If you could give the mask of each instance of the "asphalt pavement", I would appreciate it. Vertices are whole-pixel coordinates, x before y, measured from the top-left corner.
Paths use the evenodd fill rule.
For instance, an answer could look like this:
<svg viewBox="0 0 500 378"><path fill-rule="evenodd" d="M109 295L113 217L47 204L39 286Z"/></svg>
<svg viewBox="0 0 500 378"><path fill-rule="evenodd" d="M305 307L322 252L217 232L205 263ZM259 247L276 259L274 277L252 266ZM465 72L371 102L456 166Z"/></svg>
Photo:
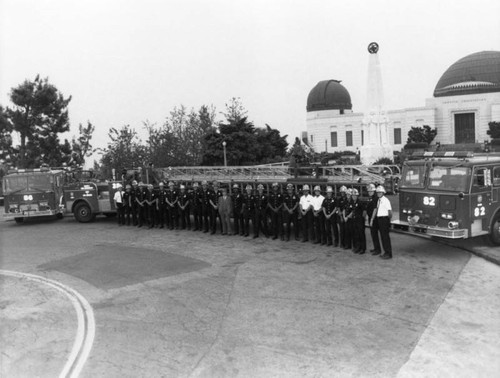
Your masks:
<svg viewBox="0 0 500 378"><path fill-rule="evenodd" d="M358 256L349 251L306 243L216 235L181 230L173 231L119 227L110 219L100 218L94 223L80 224L70 217L60 221L31 221L24 225L7 222L0 223L1 244L0 269L32 274L56 281L79 292L92 306L96 324L92 348L81 373L82 377L382 377L444 376L455 377L495 376L500 369L500 267L459 248L423 238L393 233L394 259L387 261L368 254ZM0 274L1 297L0 302L0 377L58 376L72 350L79 322L71 303L54 288L26 279Z"/></svg>

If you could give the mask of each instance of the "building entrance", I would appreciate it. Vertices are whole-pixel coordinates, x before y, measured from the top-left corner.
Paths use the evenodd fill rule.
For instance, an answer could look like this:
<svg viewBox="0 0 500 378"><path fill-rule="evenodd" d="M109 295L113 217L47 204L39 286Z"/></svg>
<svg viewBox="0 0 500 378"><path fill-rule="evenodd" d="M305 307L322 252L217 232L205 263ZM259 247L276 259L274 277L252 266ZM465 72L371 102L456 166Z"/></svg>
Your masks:
<svg viewBox="0 0 500 378"><path fill-rule="evenodd" d="M463 113L454 115L455 133L455 144L475 143L475 113Z"/></svg>

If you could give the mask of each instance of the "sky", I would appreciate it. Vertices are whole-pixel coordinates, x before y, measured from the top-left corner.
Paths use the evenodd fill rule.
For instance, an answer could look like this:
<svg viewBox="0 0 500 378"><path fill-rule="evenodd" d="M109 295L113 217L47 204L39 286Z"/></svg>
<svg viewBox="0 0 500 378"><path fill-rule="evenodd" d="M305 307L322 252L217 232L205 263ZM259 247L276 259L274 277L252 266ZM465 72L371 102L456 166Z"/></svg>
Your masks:
<svg viewBox="0 0 500 378"><path fill-rule="evenodd" d="M144 138L143 122L147 121L161 125L173 109L181 105L197 110L203 105L215 105L220 121L226 104L233 97L239 98L256 126L263 127L267 124L288 136L289 144L306 129L306 103L309 92L320 80L339 79L350 93L354 112L362 112L365 106L368 65L368 43L378 41L386 109L397 109L424 106L440 77L449 66L466 55L485 50L500 50L500 1L496 0L302 0L15 0L0 0L0 105L10 106L9 92L27 79L32 80L39 74L57 87L64 96L73 96L68 109L72 128L67 138L78 134L78 125L90 121L96 128L92 143L94 147L106 147L109 128L130 125Z"/></svg>

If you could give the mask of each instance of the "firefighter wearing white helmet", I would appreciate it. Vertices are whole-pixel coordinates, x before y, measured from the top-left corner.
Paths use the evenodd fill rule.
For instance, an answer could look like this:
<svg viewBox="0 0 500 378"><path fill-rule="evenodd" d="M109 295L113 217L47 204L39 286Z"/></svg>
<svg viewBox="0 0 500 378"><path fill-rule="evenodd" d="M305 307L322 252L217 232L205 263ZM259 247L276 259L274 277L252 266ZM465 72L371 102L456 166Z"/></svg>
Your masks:
<svg viewBox="0 0 500 378"><path fill-rule="evenodd" d="M283 200L283 196L279 190L279 184L276 182L272 184L272 191L269 196L268 205L269 212L271 220L271 224L270 231L273 235L273 241L279 237L284 241L283 219L282 215Z"/></svg>
<svg viewBox="0 0 500 378"><path fill-rule="evenodd" d="M257 187L258 192L255 196L255 200L254 223L253 222L254 230L254 238L259 237L259 232L261 231L268 238L267 220L267 216L268 198L264 191L264 187L261 183Z"/></svg>
<svg viewBox="0 0 500 378"><path fill-rule="evenodd" d="M295 240L299 240L298 210L300 197L294 192L294 186L290 182L287 186L287 191L283 198L283 217L286 228L285 232L286 236L286 241L290 240L291 231L292 223L293 223L294 232Z"/></svg>
<svg viewBox="0 0 500 378"><path fill-rule="evenodd" d="M233 213L234 225L234 235L244 235L244 221L242 212L243 200L243 194L239 190L239 185L235 183L233 186L233 191L231 196L232 198Z"/></svg>
<svg viewBox="0 0 500 378"><path fill-rule="evenodd" d="M309 187L307 184L302 187L303 194L300 199L299 205L300 209L299 215L301 216L302 222L303 239L302 242L306 242L309 241L310 233L312 234L311 241L314 241L313 218L313 198L309 192Z"/></svg>
<svg viewBox="0 0 500 378"><path fill-rule="evenodd" d="M366 212L368 219L369 223L371 221L373 214L374 211L377 206L378 200L378 198L375 194L376 186L372 183L371 183L367 186L367 190L369 198L368 202L366 204ZM377 235L377 231L372 227L370 227L370 233L373 244L375 245L375 241L378 237ZM374 248L369 251L372 253L374 253L378 251ZM380 251L377 252L380 253Z"/></svg>
<svg viewBox="0 0 500 378"><path fill-rule="evenodd" d="M378 199L377 206L373 213L370 224L374 229L375 234L374 245L375 251L371 253L374 255L380 254L380 257L384 259L392 259L392 247L390 237L390 221L392 217L392 209L390 201L385 195L385 190L383 186L378 186L376 189ZM381 253L380 241L382 242L383 253ZM379 233L381 240L379 241Z"/></svg>
<svg viewBox="0 0 500 378"><path fill-rule="evenodd" d="M186 229L191 230L190 211L190 197L186 190L186 185L180 185L180 192L178 196L178 208L180 219L180 225L181 229Z"/></svg>
<svg viewBox="0 0 500 378"><path fill-rule="evenodd" d="M116 187L116 191L114 195L114 199L115 207L117 211L118 223L119 226L125 225L125 219L124 214L125 208L123 192L123 188L121 184L117 184Z"/></svg>
<svg viewBox="0 0 500 378"><path fill-rule="evenodd" d="M339 229L339 239L341 248L345 248L346 244L345 226L344 211L345 207L347 206L349 202L347 196L347 190L346 186L341 186L339 191L341 195L337 199L337 218Z"/></svg>
<svg viewBox="0 0 500 378"><path fill-rule="evenodd" d="M255 209L255 198L252 192L252 186L248 183L246 187L246 191L243 195L242 204L243 229L244 237L248 237L249 235L250 220L252 219L252 224L255 228L253 216Z"/></svg>
<svg viewBox="0 0 500 378"><path fill-rule="evenodd" d="M322 207L325 197L321 193L321 189L319 185L314 186L313 207L313 232L314 236L313 239L315 244L321 243L322 245L326 244L326 235L325 230L324 216Z"/></svg>
<svg viewBox="0 0 500 378"><path fill-rule="evenodd" d="M336 213L337 207L337 202L333 195L333 188L330 186L328 186L326 192L326 197L323 202L322 206L322 210L324 215L325 221L325 233L327 245L329 246L335 243L335 247L337 247L339 242L339 233L337 223L337 217Z"/></svg>

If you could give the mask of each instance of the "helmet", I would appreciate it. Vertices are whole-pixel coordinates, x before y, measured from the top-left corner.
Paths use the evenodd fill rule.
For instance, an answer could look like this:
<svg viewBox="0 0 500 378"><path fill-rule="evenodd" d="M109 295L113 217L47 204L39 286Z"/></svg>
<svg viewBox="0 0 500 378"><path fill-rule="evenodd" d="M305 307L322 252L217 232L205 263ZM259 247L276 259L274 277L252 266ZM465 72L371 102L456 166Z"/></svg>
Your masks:
<svg viewBox="0 0 500 378"><path fill-rule="evenodd" d="M196 188L200 186L199 185L198 182L194 182L192 186L194 187L192 188Z"/></svg>
<svg viewBox="0 0 500 378"><path fill-rule="evenodd" d="M305 184L302 188L302 190L308 190L309 191L310 190L309 185Z"/></svg>
<svg viewBox="0 0 500 378"><path fill-rule="evenodd" d="M274 182L272 185L272 187L279 187L279 186L277 182Z"/></svg>
<svg viewBox="0 0 500 378"><path fill-rule="evenodd" d="M148 189L152 189L155 187L151 184L149 184L147 185Z"/></svg>
<svg viewBox="0 0 500 378"><path fill-rule="evenodd" d="M204 185L208 185L208 182L205 180L203 180L201 184Z"/></svg>
<svg viewBox="0 0 500 378"><path fill-rule="evenodd" d="M259 184L257 187L258 190L262 190L261 189L263 190L264 188L263 184Z"/></svg>
<svg viewBox="0 0 500 378"><path fill-rule="evenodd" d="M356 189L352 189L352 195L355 196L359 196L359 191Z"/></svg>
<svg viewBox="0 0 500 378"><path fill-rule="evenodd" d="M375 191L376 188L374 184L369 184L367 187L367 191Z"/></svg>
<svg viewBox="0 0 500 378"><path fill-rule="evenodd" d="M293 189L294 188L293 184L289 183L288 185L287 183L287 189Z"/></svg>
<svg viewBox="0 0 500 378"><path fill-rule="evenodd" d="M247 191L249 188L251 191L252 187L250 184L249 185L248 183L246 187Z"/></svg>
<svg viewBox="0 0 500 378"><path fill-rule="evenodd" d="M120 184L120 183L116 185L117 190L118 189L123 187L122 184Z"/></svg>
<svg viewBox="0 0 500 378"><path fill-rule="evenodd" d="M135 180L133 180L132 183L132 185L138 185L138 182Z"/></svg>
<svg viewBox="0 0 500 378"><path fill-rule="evenodd" d="M353 191L350 187L349 189L346 190L346 194L348 195L352 195Z"/></svg>
<svg viewBox="0 0 500 378"><path fill-rule="evenodd" d="M314 191L321 191L321 189L319 185L317 185L314 187Z"/></svg>
<svg viewBox="0 0 500 378"><path fill-rule="evenodd" d="M345 186L341 186L340 190L341 194L342 192L346 192L347 191L347 187Z"/></svg>
<svg viewBox="0 0 500 378"><path fill-rule="evenodd" d="M174 186L174 184L171 180L168 184L168 186Z"/></svg>
<svg viewBox="0 0 500 378"><path fill-rule="evenodd" d="M213 182L214 187L216 184L218 187L219 184L220 183L216 180L214 181Z"/></svg>
<svg viewBox="0 0 500 378"><path fill-rule="evenodd" d="M164 186L164 182L162 180L159 184L160 188L162 186Z"/></svg>
<svg viewBox="0 0 500 378"><path fill-rule="evenodd" d="M238 184L233 184L233 189L238 189L239 188Z"/></svg>
<svg viewBox="0 0 500 378"><path fill-rule="evenodd" d="M131 189L131 185L127 184L126 187L126 189Z"/></svg>
<svg viewBox="0 0 500 378"><path fill-rule="evenodd" d="M326 192L329 193L333 193L333 188L331 186L327 186Z"/></svg>
<svg viewBox="0 0 500 378"><path fill-rule="evenodd" d="M376 192L379 193L386 193L386 192L385 188L381 185L380 185L376 188Z"/></svg>
<svg viewBox="0 0 500 378"><path fill-rule="evenodd" d="M186 188L185 185L180 185L180 189L185 189Z"/></svg>

